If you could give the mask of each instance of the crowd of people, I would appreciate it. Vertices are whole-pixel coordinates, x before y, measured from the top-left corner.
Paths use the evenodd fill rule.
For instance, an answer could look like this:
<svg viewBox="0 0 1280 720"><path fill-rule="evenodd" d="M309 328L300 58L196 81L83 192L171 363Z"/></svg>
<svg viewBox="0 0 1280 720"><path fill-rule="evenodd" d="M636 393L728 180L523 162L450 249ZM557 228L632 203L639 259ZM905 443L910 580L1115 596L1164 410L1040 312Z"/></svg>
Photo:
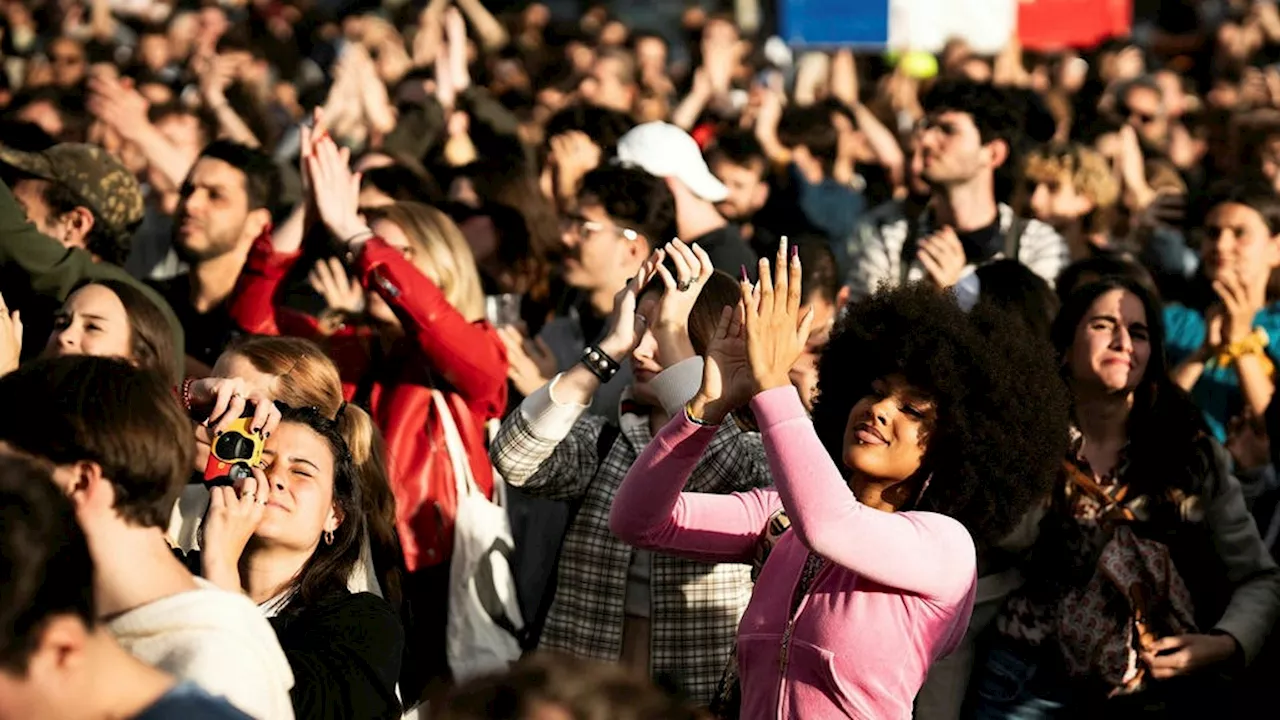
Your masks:
<svg viewBox="0 0 1280 720"><path fill-rule="evenodd" d="M934 55L795 49L715 8L688 5L677 26L642 32L599 3L563 18L539 1L498 9L477 0L359 3L288 0L0 0L0 534L0 720L40 718L811 719L1036 720L1075 717L1265 717L1276 703L1280 605L1280 400L1280 65L1280 10L1268 0L1152 0L1128 37L1081 49L980 55L958 38Z"/></svg>

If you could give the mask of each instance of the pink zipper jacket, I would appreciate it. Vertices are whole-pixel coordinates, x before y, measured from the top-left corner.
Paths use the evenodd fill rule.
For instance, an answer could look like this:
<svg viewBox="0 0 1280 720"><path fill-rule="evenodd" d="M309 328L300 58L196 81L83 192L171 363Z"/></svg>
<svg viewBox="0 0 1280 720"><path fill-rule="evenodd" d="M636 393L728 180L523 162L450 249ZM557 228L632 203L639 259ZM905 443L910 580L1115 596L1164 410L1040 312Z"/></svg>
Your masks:
<svg viewBox="0 0 1280 720"><path fill-rule="evenodd" d="M691 422L681 413L665 426L632 467L611 508L611 528L624 542L706 562L750 562L773 514L784 507L793 526L771 551L738 629L738 658L743 697L741 717L745 720L784 718L811 720L846 717L880 720L911 718L913 700L933 662L955 649L967 628L976 589L976 552L967 529L950 517L928 512L882 512L860 505L820 441L793 387L762 392L752 401L776 487L725 496L680 492L716 429ZM794 616L791 612L792 598L810 550L826 560Z"/></svg>

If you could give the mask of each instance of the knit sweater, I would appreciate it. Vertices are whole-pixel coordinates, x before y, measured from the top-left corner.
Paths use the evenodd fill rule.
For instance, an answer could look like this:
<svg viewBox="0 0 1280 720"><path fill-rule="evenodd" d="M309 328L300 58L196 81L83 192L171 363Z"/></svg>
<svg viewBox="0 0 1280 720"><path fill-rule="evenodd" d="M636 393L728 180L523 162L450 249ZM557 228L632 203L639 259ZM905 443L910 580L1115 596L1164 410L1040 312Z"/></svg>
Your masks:
<svg viewBox="0 0 1280 720"><path fill-rule="evenodd" d="M260 720L289 720L294 717L290 694L294 681L293 673L273 629L258 607L246 596L221 590L206 581L196 578L200 588L164 598L127 612L111 620L107 626L118 642L135 657L183 680L192 681L210 693L223 696L245 713Z"/></svg>

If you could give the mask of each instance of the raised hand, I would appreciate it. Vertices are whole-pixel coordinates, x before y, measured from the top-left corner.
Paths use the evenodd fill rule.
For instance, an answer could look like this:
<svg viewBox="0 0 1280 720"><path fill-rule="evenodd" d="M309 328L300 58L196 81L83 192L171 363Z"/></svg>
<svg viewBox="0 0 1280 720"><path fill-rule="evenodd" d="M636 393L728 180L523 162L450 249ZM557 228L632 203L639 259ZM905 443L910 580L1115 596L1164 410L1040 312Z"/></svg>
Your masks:
<svg viewBox="0 0 1280 720"><path fill-rule="evenodd" d="M341 260L335 257L319 260L308 275L308 282L314 290L323 297L327 305L325 316L332 321L342 322L346 318L359 315L365 311L365 291L358 279L349 277Z"/></svg>
<svg viewBox="0 0 1280 720"><path fill-rule="evenodd" d="M614 302L614 309L609 321L609 329L599 346L610 358L619 363L634 351L645 331L645 319L639 317L636 312L638 295L655 271L650 265L651 257L615 297Z"/></svg>
<svg viewBox="0 0 1280 720"><path fill-rule="evenodd" d="M655 316L649 323L657 341L660 355L668 366L695 356L688 332L688 318L701 291L714 272L714 268L709 257L701 247L696 244L689 246L677 238L655 252L648 262L653 263L653 272L662 280L664 291ZM663 264L664 256L671 259L676 271L674 275Z"/></svg>
<svg viewBox="0 0 1280 720"><path fill-rule="evenodd" d="M747 352L754 382L753 394L790 384L789 375L792 367L805 349L813 318L812 307L801 315L801 296L802 268L796 248L791 248L789 263L787 242L785 238L780 244L773 272L768 261L762 258L759 263L759 282L754 288L745 280L741 282Z"/></svg>
<svg viewBox="0 0 1280 720"><path fill-rule="evenodd" d="M940 289L949 289L958 283L967 264L964 248L954 230L948 226L921 240L917 254L917 258L924 267L931 281Z"/></svg>
<svg viewBox="0 0 1280 720"><path fill-rule="evenodd" d="M368 233L368 227L359 217L360 174L351 172L349 165L349 150L339 148L330 137L322 137L313 141L313 154L307 161L314 201L321 220L338 242L351 242Z"/></svg>
<svg viewBox="0 0 1280 720"><path fill-rule="evenodd" d="M496 329L507 351L508 367L508 377L522 395L528 396L549 382L557 371L557 361L550 348L540 336L529 340L518 327L509 325Z"/></svg>
<svg viewBox="0 0 1280 720"><path fill-rule="evenodd" d="M250 477L244 479L238 488L228 487L215 487L211 489L210 505L202 529L202 563L205 577L219 587L234 592L242 592L237 563L248 542L262 521L271 490L270 484L261 468L254 467Z"/></svg>
<svg viewBox="0 0 1280 720"><path fill-rule="evenodd" d="M207 419L203 424L215 435L225 431L233 422L241 417L246 406L253 405L254 413L249 429L269 436L279 425L281 414L263 388L254 388L240 378L206 378L192 382L188 388L192 408L198 410L208 409Z"/></svg>
<svg viewBox="0 0 1280 720"><path fill-rule="evenodd" d="M1266 283L1266 275L1259 273L1254 278L1248 278L1236 271L1229 271L1213 283L1213 288L1220 298L1225 312L1222 328L1222 342L1228 345L1242 340L1252 332L1254 319L1257 314L1265 305Z"/></svg>
<svg viewBox="0 0 1280 720"><path fill-rule="evenodd" d="M743 304L724 307L706 352L701 387L689 406L689 411L695 418L710 424L719 424L726 415L747 403L755 392L755 382L748 356L745 333Z"/></svg>

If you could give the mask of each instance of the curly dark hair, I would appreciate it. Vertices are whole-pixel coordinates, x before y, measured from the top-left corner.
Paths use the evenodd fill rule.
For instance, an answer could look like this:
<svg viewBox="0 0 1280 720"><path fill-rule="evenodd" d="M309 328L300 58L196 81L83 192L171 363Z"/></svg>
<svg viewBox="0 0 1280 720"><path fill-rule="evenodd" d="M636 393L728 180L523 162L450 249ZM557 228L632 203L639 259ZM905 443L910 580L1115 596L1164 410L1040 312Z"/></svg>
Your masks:
<svg viewBox="0 0 1280 720"><path fill-rule="evenodd" d="M818 435L838 466L843 464L843 442L849 415L856 402L871 394L872 382L896 374L934 399L936 414L921 469L933 477L917 508L957 518L971 533L981 552L1009 534L1037 500L1048 495L1067 447L1069 402L1049 345L1029 332L1021 320L994 307L980 307L967 316L950 297L920 284L882 291L848 307L819 363L818 395L812 418Z"/></svg>

